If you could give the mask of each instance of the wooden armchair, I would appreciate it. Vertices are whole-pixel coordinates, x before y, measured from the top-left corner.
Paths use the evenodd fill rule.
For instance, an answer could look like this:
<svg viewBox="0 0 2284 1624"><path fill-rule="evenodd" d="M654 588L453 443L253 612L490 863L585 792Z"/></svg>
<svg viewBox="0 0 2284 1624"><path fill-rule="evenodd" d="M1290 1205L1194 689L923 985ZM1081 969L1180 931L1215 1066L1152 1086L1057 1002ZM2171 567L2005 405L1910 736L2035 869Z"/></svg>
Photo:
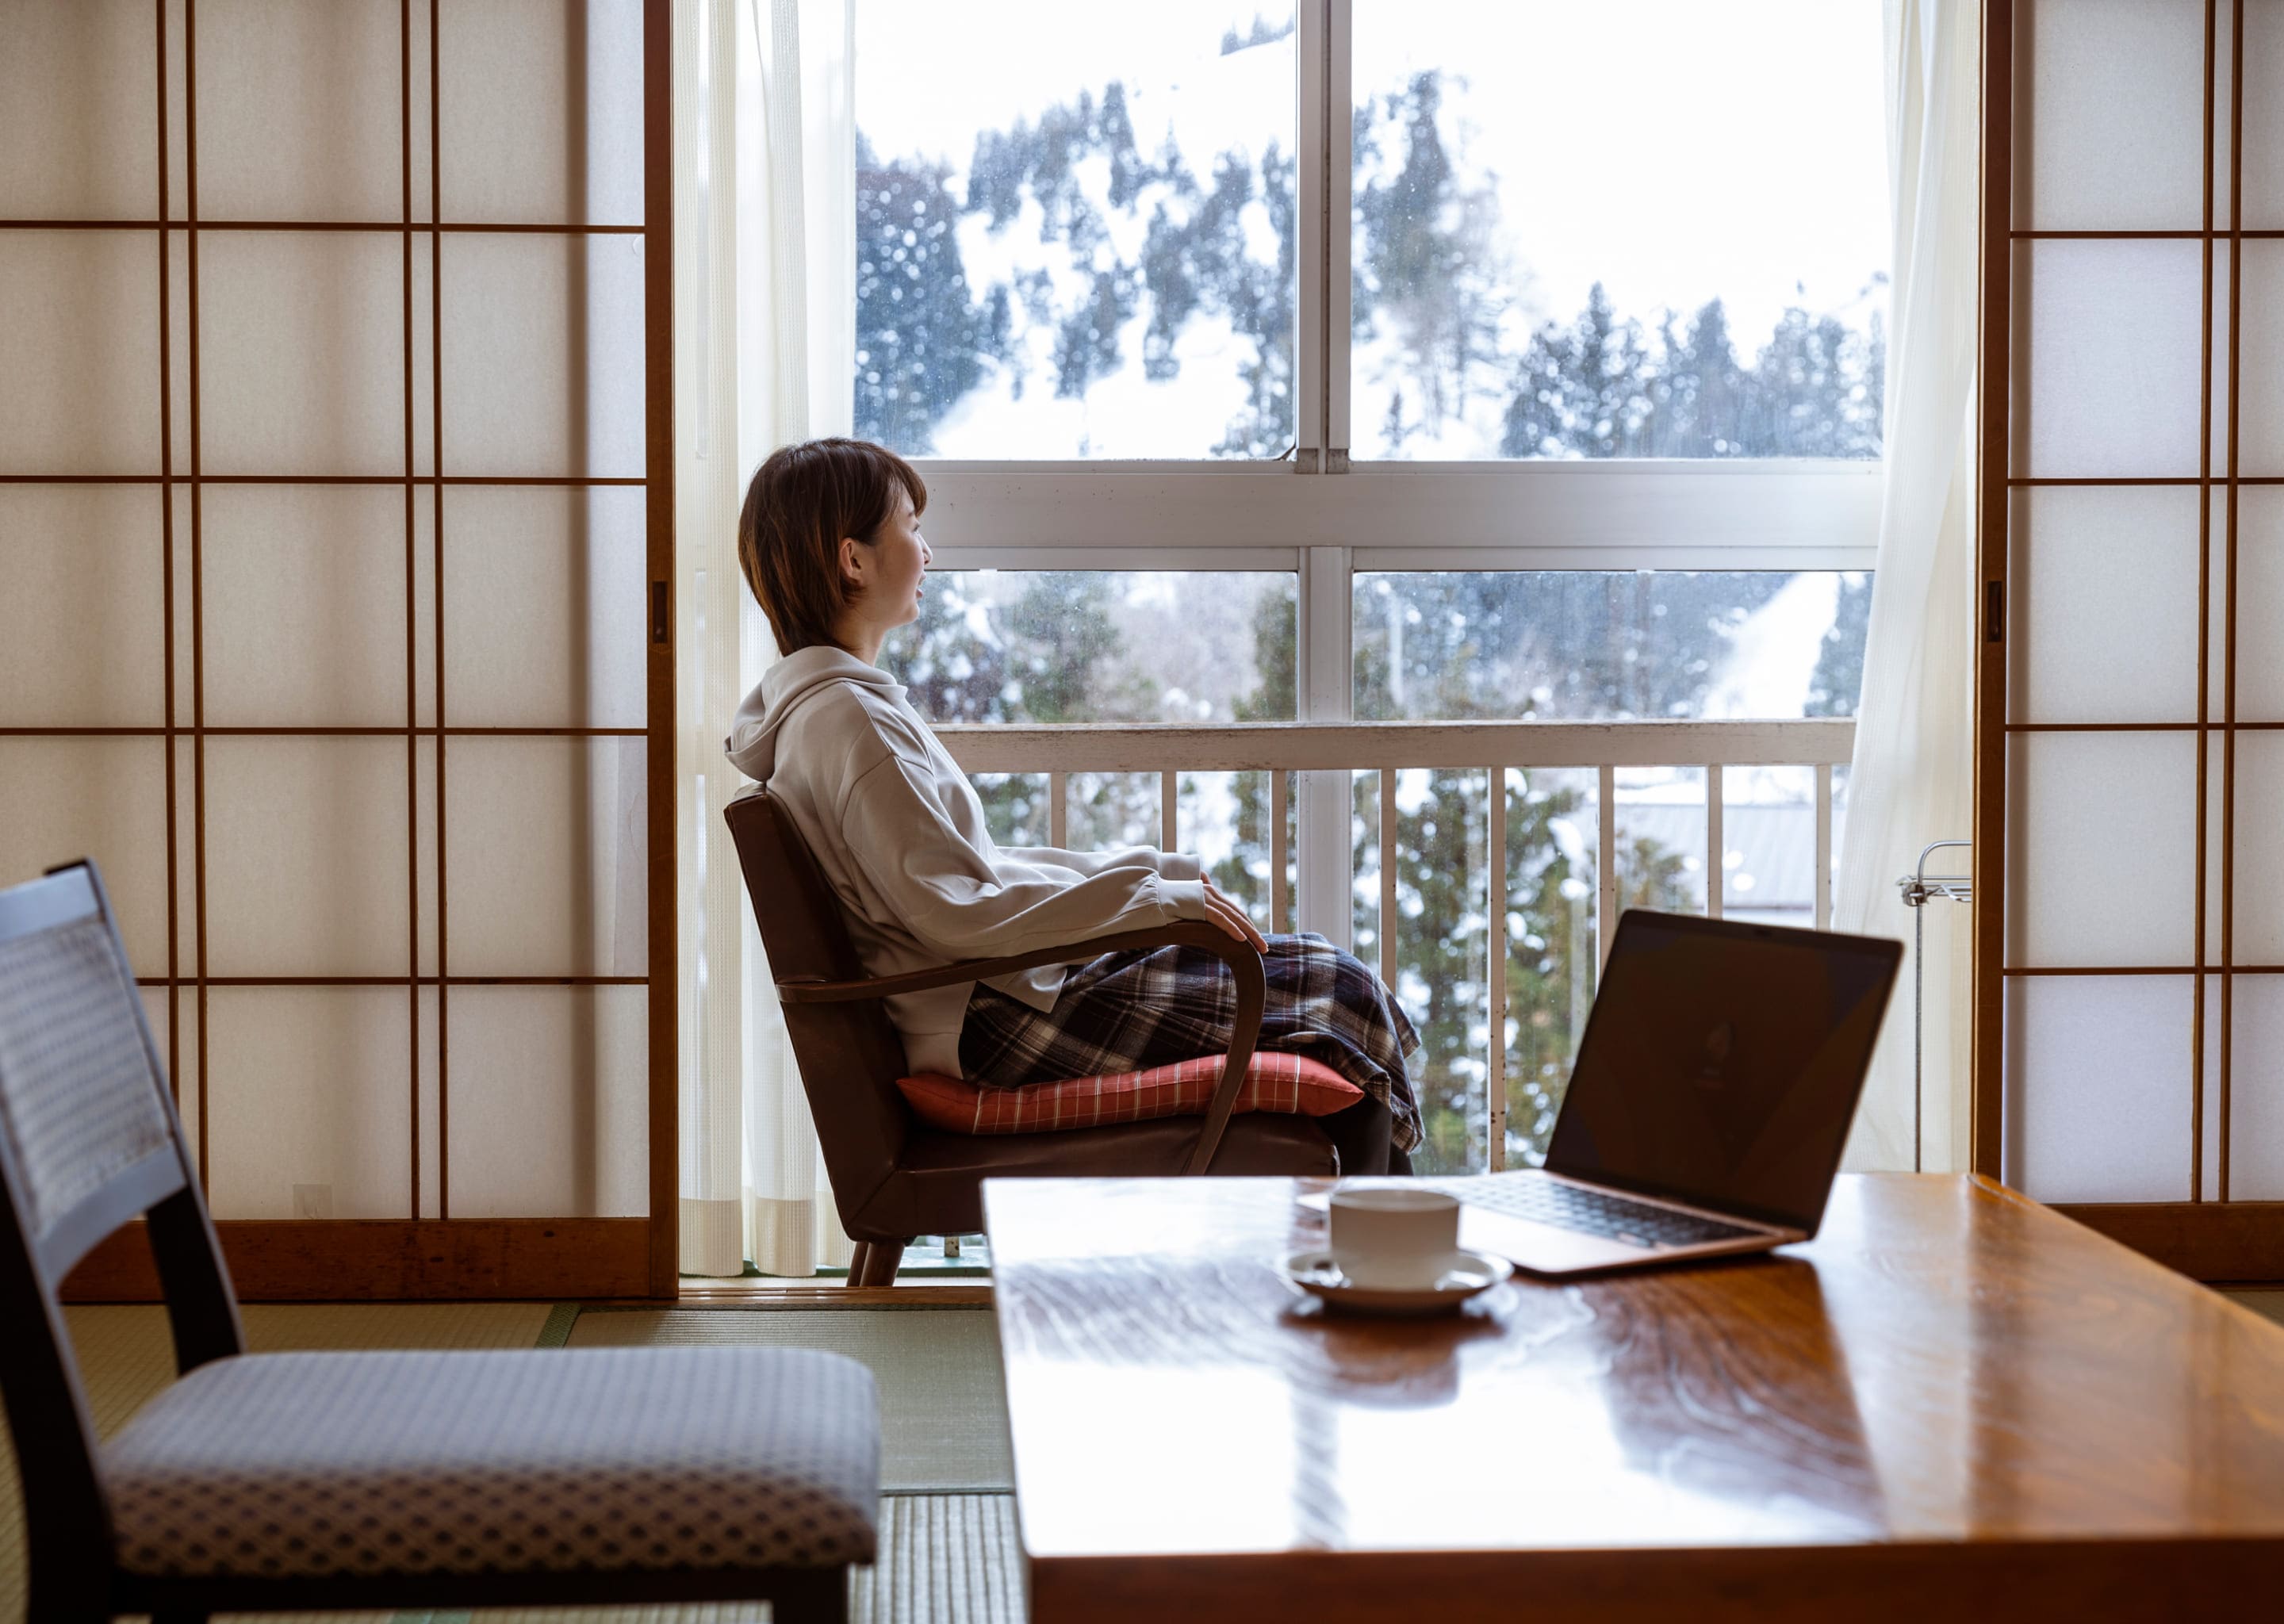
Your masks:
<svg viewBox="0 0 2284 1624"><path fill-rule="evenodd" d="M1257 1038L1266 992L1257 950L1204 922L1180 922L1000 958L974 960L893 977L864 978L834 896L790 817L763 785L749 786L724 809L780 998L844 1230L858 1244L849 1280L853 1286L891 1284L905 1245L917 1235L967 1233L982 1228L981 1183L986 1177L1220 1175L1331 1175L1338 1163L1331 1142L1310 1117L1232 1113ZM918 1122L895 1084L908 1070L902 1042L879 1001L890 995L974 980L1043 964L1079 962L1105 952L1173 944L1190 945L1224 958L1236 977L1240 1007L1225 1070L1204 1118L1177 1117L1068 1131L982 1136L941 1132Z"/></svg>
<svg viewBox="0 0 2284 1624"><path fill-rule="evenodd" d="M157 1624L190 1624L215 1612L769 1599L775 1620L844 1620L849 1565L874 1554L880 1441L874 1379L855 1361L817 1351L741 1347L246 1355L236 1300L99 879L84 863L0 894L0 1377L28 1520L30 1620L74 1624L147 1612ZM57 1282L110 1231L146 1213L182 1378L99 1444L56 1294Z"/></svg>

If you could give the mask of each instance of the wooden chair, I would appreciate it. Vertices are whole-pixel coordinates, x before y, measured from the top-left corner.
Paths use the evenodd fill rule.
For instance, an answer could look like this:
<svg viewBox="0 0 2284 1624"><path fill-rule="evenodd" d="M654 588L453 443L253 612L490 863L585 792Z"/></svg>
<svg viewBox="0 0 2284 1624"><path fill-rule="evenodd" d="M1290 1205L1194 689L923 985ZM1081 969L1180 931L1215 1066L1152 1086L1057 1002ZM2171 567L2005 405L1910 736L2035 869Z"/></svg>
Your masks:
<svg viewBox="0 0 2284 1624"><path fill-rule="evenodd" d="M1208 923L1185 921L1006 956L878 979L864 977L837 901L784 806L758 784L740 792L725 809L813 1116L842 1227L858 1245L848 1281L854 1286L892 1284L905 1246L917 1235L971 1233L983 1227L980 1184L986 1177L1217 1175L1330 1175L1338 1166L1331 1142L1310 1117L1273 1113L1231 1114L1255 1044L1266 995L1260 953ZM992 977L1043 964L1080 962L1104 952L1177 944L1191 946L1222 957L1237 979L1238 1014L1225 1070L1204 1117L1175 1117L1089 1129L997 1136L949 1134L919 1124L895 1084L908 1071L903 1043L879 1001L891 995Z"/></svg>
<svg viewBox="0 0 2284 1624"><path fill-rule="evenodd" d="M70 1624L146 1612L164 1624L238 1612L768 1599L778 1620L844 1620L849 1567L874 1555L879 1460L877 1396L869 1371L833 1354L751 1348L246 1354L237 1304L100 881L90 864L0 894L0 1380L25 1493L32 1620ZM100 1445L56 1296L56 1284L96 1243L137 1214L146 1214L182 1378Z"/></svg>

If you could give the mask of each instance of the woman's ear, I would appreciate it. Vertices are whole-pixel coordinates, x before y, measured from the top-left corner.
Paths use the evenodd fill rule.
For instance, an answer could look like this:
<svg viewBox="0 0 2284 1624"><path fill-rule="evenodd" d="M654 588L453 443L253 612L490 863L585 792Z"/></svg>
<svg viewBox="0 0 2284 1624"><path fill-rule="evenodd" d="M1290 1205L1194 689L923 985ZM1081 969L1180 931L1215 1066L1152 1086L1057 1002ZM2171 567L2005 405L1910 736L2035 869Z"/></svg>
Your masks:
<svg viewBox="0 0 2284 1624"><path fill-rule="evenodd" d="M850 587L861 589L864 585L863 554L861 544L856 538L843 537L839 543L838 559L844 581Z"/></svg>

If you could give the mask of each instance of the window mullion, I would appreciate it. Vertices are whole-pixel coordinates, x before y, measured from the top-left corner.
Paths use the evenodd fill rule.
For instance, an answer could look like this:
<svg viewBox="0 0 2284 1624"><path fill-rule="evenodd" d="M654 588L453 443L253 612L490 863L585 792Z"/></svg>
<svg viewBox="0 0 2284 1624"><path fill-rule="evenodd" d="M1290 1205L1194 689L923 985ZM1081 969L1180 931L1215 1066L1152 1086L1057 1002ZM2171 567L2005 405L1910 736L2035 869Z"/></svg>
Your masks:
<svg viewBox="0 0 2284 1624"><path fill-rule="evenodd" d="M1298 602L1299 719L1314 722L1337 722L1353 719L1351 550L1340 547L1311 547L1303 551ZM1300 930L1317 932L1343 949L1351 943L1350 870L1350 774L1336 771L1299 773L1297 924Z"/></svg>
<svg viewBox="0 0 2284 1624"><path fill-rule="evenodd" d="M1327 0L1326 61L1322 150L1325 153L1321 272L1324 309L1326 472L1346 472L1350 443L1349 407L1351 289L1350 285L1353 158L1352 0Z"/></svg>
<svg viewBox="0 0 2284 1624"><path fill-rule="evenodd" d="M1331 0L1299 0L1297 17L1295 133L1297 204L1295 379L1298 394L1295 424L1297 472L1311 474L1321 469L1326 445L1327 291L1326 279L1329 142L1327 77Z"/></svg>

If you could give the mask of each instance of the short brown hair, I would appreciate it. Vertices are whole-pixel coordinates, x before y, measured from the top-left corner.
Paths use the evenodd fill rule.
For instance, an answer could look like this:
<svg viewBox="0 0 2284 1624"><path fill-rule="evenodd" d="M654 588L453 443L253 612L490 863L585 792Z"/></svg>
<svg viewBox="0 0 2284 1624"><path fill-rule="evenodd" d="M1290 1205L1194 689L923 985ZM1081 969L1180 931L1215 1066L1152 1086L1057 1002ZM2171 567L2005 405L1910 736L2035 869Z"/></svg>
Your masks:
<svg viewBox="0 0 2284 1624"><path fill-rule="evenodd" d="M839 564L839 543L846 536L869 541L890 517L896 490L909 492L916 514L927 507L925 482L907 461L878 444L835 436L780 448L763 461L749 484L739 523L738 551L744 576L770 621L780 654L788 655L808 646L835 644L834 623L851 598Z"/></svg>

